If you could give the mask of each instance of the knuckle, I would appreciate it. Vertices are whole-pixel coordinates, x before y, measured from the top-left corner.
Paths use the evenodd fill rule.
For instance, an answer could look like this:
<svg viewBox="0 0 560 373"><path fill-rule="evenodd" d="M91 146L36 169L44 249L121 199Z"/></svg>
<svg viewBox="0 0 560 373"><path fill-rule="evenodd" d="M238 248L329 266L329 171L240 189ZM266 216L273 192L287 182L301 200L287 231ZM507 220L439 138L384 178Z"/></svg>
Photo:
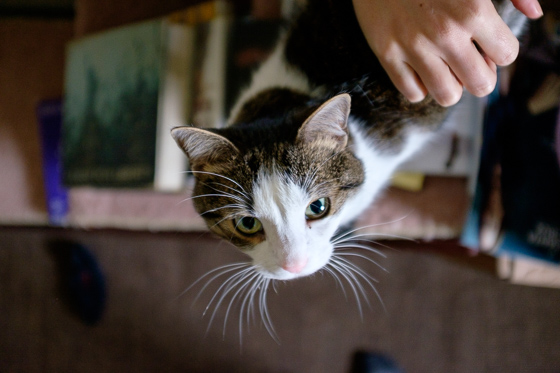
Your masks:
<svg viewBox="0 0 560 373"><path fill-rule="evenodd" d="M487 17L486 15L485 8L479 6L474 2L470 1L468 2L469 6L467 6L465 10L463 7L463 15L468 18L465 19L469 20L477 24L483 23L485 22Z"/></svg>
<svg viewBox="0 0 560 373"><path fill-rule="evenodd" d="M426 51L430 43L428 38L423 35L419 34L411 37L407 42L407 54L414 56L421 56L426 53Z"/></svg>
<svg viewBox="0 0 560 373"><path fill-rule="evenodd" d="M402 53L400 48L397 43L393 42L383 43L379 49L376 54L380 61L389 65L393 65L400 62L402 59Z"/></svg>
<svg viewBox="0 0 560 373"><path fill-rule="evenodd" d="M442 19L434 24L435 27L437 40L441 42L446 42L451 39L453 38L454 33L455 29L454 24L447 19Z"/></svg>

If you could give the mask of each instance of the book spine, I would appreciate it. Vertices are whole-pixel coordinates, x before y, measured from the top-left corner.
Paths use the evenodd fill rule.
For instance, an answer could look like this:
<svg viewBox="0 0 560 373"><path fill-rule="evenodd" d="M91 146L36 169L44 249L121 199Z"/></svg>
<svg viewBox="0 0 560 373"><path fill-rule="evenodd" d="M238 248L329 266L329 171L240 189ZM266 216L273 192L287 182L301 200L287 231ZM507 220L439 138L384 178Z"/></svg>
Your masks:
<svg viewBox="0 0 560 373"><path fill-rule="evenodd" d="M210 128L219 128L225 125L226 62L227 58L227 50L231 21L231 14L227 2L221 1L211 1L203 6L204 16L196 20L196 53L193 71L195 76L192 121L197 127Z"/></svg>
<svg viewBox="0 0 560 373"><path fill-rule="evenodd" d="M69 207L67 190L62 183L61 133L62 121L62 104L61 100L47 100L40 102L37 108L37 113L43 164L42 163L44 182L44 187L47 205L47 210L50 224L57 226L61 226L66 224Z"/></svg>
<svg viewBox="0 0 560 373"><path fill-rule="evenodd" d="M164 59L165 67L162 72L158 113L158 125L156 139L156 148L154 186L155 191L172 192L180 190L184 185L185 176L188 160L180 148L176 146L175 142L170 134L172 128L186 125L189 119L192 97L192 70L193 59L192 55L194 48L194 30L192 26L184 22L170 20L164 24L165 31L166 55Z"/></svg>

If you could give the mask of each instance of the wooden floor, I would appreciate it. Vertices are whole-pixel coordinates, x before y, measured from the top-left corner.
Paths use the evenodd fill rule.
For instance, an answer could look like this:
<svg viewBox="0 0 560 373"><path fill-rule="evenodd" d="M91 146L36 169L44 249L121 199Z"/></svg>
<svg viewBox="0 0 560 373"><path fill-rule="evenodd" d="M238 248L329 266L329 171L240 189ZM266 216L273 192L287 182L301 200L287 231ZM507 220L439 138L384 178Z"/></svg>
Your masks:
<svg viewBox="0 0 560 373"><path fill-rule="evenodd" d="M178 297L196 279L217 266L245 260L241 254L209 237L196 234L157 234L108 231L88 232L1 228L0 233L0 372L349 372L353 353L359 350L378 351L390 355L408 372L560 372L560 290L513 286L499 281L489 274L435 255L407 250L386 250L387 258L377 258L390 273L366 265L368 272L378 279L377 289L383 301L385 310L373 291L368 291L371 309L366 304L362 321L351 289L346 285L347 301L338 284L327 274L289 283L280 283L268 292L268 309L280 342L275 342L259 321L244 329L240 343L238 303L233 305L223 334L223 323L229 300L220 307L212 324L208 327L212 312L202 315L216 288L205 290L198 301L192 305L202 285ZM108 288L108 301L103 320L94 327L84 325L68 309L60 296L57 267L46 247L48 241L60 237L75 239L89 246L105 272Z"/></svg>

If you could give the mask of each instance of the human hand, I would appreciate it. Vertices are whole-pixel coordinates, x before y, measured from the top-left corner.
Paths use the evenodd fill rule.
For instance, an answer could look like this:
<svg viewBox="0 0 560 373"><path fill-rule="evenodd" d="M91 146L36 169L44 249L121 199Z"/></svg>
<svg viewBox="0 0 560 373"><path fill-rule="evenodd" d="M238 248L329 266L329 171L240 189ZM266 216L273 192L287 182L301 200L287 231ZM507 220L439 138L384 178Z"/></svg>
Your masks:
<svg viewBox="0 0 560 373"><path fill-rule="evenodd" d="M519 42L498 14L490 0L353 0L355 12L361 28L370 46L398 90L411 102L418 102L424 99L428 93L442 106L450 106L458 102L462 95L463 87L476 96L481 97L490 94L496 85L496 65L503 66L510 64L516 59L519 49ZM539 18L543 13L537 0L511 0L514 6L530 18Z"/></svg>

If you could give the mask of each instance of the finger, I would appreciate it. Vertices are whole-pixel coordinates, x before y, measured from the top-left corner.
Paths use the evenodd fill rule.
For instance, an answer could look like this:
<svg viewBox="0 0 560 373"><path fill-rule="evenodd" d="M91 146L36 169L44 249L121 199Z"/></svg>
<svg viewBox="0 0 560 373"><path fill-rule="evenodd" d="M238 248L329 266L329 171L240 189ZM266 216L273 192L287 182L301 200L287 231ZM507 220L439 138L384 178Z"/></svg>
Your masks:
<svg viewBox="0 0 560 373"><path fill-rule="evenodd" d="M478 45L482 52L499 66L505 66L510 64L515 61L519 52L519 43L517 39L513 34L509 28L497 14L494 22L488 22L494 25L494 27L489 27L479 28L477 32L473 35L473 39Z"/></svg>
<svg viewBox="0 0 560 373"><path fill-rule="evenodd" d="M417 73L430 94L440 105L447 107L456 104L462 96L463 86L451 70L445 61L438 56L428 54L419 59L415 60L414 65L411 65Z"/></svg>
<svg viewBox="0 0 560 373"><path fill-rule="evenodd" d="M513 5L520 11L524 14L529 18L534 19L540 18L543 14L543 11L540 5L538 0L511 0Z"/></svg>
<svg viewBox="0 0 560 373"><path fill-rule="evenodd" d="M397 89L410 101L414 103L422 101L427 96L427 90L421 80L413 69L408 64L401 60L385 61L380 61L383 67L389 76L389 77Z"/></svg>
<svg viewBox="0 0 560 373"><path fill-rule="evenodd" d="M460 50L457 50L447 56L443 57L457 78L472 95L479 97L483 97L489 94L494 90L497 80L496 64L487 56L481 55L476 47L473 43L469 43Z"/></svg>

